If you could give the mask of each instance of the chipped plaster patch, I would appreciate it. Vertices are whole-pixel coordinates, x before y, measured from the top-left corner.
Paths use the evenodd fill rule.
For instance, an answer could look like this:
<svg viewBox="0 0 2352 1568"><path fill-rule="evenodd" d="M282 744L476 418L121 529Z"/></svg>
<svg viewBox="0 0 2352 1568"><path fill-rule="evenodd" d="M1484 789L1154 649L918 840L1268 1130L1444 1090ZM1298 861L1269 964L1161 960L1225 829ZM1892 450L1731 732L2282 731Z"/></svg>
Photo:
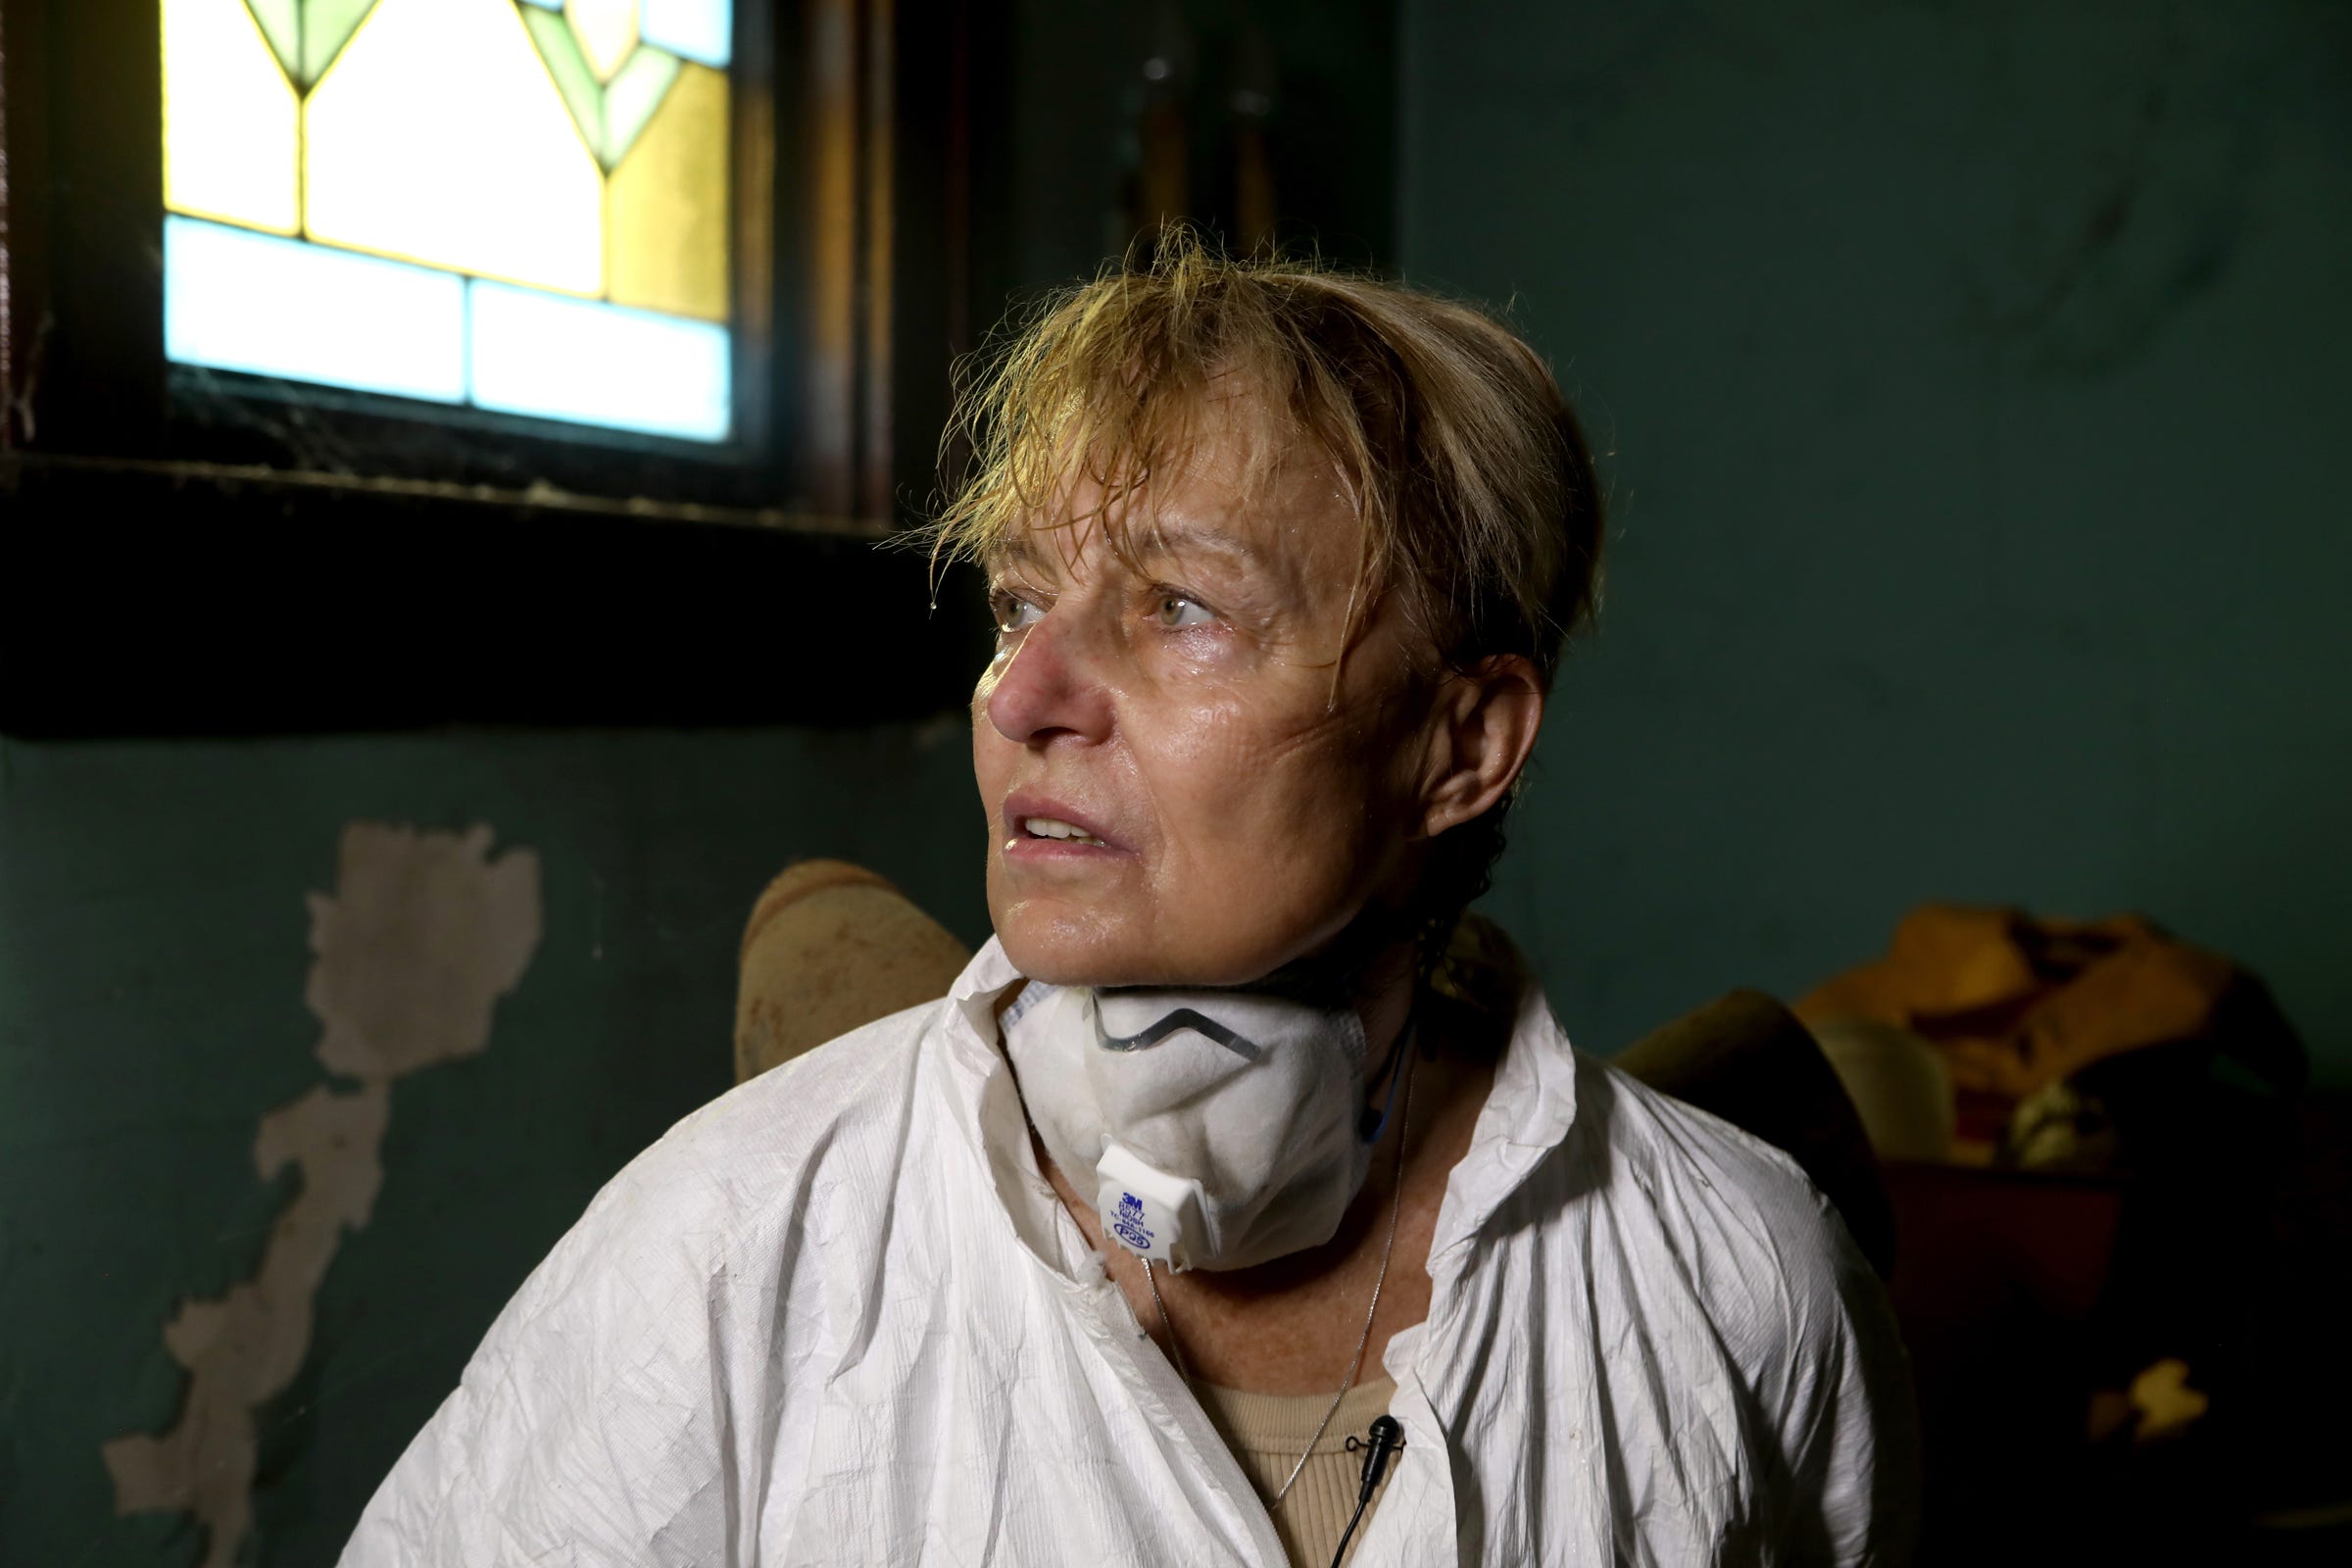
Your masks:
<svg viewBox="0 0 2352 1568"><path fill-rule="evenodd" d="M341 834L336 894L310 896L312 965L305 1000L324 1029L315 1053L330 1071L359 1082L355 1091L322 1084L260 1117L253 1156L265 1181L291 1165L300 1172L300 1188L276 1219L257 1274L217 1298L185 1300L162 1333L169 1353L191 1377L178 1420L161 1435L129 1434L102 1446L122 1513L158 1509L191 1512L208 1531L206 1568L229 1568L250 1525L258 1408L291 1385L309 1350L316 1296L345 1231L364 1229L384 1177L379 1159L395 1078L486 1050L495 1003L517 984L541 937L539 865L535 852L520 848L490 858L491 831L479 825L462 835L354 822Z"/></svg>

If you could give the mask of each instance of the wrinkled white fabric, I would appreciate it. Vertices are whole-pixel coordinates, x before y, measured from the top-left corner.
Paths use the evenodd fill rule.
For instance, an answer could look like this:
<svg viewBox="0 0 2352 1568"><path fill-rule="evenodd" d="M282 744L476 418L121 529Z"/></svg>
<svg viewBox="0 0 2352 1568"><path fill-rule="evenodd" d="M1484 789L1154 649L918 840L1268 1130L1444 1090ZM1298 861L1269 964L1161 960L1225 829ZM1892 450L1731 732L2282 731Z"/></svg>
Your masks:
<svg viewBox="0 0 2352 1568"><path fill-rule="evenodd" d="M1371 1151L1359 1125L1365 1093L1365 1037L1355 1011L1240 991L1149 990L1112 993L1031 984L1004 1015L1002 1026L1024 1104L1050 1155L1074 1184L1096 1194L1104 1233L1139 1254L1165 1260L1174 1270L1245 1268L1330 1241L1368 1174ZM1102 1038L1140 1039L1164 1020L1201 1016L1228 1032L1224 1041L1191 1027L1178 1027L1145 1047L1107 1050Z"/></svg>
<svg viewBox="0 0 2352 1568"><path fill-rule="evenodd" d="M944 999L877 1022L747 1084L683 1121L609 1185L496 1321L460 1384L378 1490L342 1559L347 1568L526 1564L1280 1564L1283 1552L1264 1507L1186 1386L1149 1340L1039 1171L991 1008L1017 975L992 941ZM1407 1443L1356 1550L1357 1565L1899 1561L1910 1523L1911 1448L1900 1353L1878 1284L1792 1162L1723 1124L1575 1054L1532 985L1467 1153L1448 1178L1430 1257L1432 1310L1385 1355Z"/></svg>

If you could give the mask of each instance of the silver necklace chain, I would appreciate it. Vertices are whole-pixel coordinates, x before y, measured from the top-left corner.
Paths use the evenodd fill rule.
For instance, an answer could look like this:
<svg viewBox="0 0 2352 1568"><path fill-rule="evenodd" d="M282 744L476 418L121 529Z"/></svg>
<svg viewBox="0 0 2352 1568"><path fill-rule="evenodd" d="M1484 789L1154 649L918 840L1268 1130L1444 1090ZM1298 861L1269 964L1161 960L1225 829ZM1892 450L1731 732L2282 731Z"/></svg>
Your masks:
<svg viewBox="0 0 2352 1568"><path fill-rule="evenodd" d="M1305 1465L1355 1382L1365 1358L1392 1254L1401 1208L1402 1179L1409 1122L1413 1058L1408 1053L1403 1068L1392 1207L1382 1254L1362 1333L1339 1389L1294 1467L1268 1505L1278 1507L1303 1471ZM1179 1374L1189 1380L1191 1376L1160 1294L1150 1257L1142 1258L1151 1295Z"/></svg>

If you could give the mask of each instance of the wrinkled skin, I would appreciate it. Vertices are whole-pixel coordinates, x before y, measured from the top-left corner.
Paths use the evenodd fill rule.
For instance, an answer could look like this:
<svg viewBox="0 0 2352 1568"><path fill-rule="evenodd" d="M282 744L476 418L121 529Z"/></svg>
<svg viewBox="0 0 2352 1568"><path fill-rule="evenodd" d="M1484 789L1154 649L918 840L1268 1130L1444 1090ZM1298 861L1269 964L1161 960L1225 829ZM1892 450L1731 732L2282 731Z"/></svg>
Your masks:
<svg viewBox="0 0 2352 1568"><path fill-rule="evenodd" d="M995 931L1024 974L1057 984L1242 984L1327 945L1367 904L1398 904L1410 889L1429 837L1492 805L1525 756L1520 736L1490 737L1479 682L1440 673L1388 594L1341 660L1362 536L1329 462L1312 447L1293 447L1251 499L1236 488L1237 436L1213 427L1184 469L1130 501L1124 558L1095 524L1033 528L989 566L999 645L974 693L974 766L990 824L988 894ZM1079 821L1105 842L1096 845L1036 838L1022 824L1035 813ZM1529 744L1542 701L1523 672L1503 680ZM1080 491L1072 511L1082 514L1100 494Z"/></svg>

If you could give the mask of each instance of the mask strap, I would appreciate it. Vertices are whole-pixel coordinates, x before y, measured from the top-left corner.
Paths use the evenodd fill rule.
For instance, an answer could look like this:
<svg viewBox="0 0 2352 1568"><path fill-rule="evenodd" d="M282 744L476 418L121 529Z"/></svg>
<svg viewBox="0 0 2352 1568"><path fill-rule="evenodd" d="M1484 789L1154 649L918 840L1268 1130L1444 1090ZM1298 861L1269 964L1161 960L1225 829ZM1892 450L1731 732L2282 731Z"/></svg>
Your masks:
<svg viewBox="0 0 2352 1568"><path fill-rule="evenodd" d="M1261 1049L1248 1038L1195 1009L1187 1007L1176 1008L1145 1029L1131 1036L1111 1036L1102 1022L1099 1005L1093 1009L1098 1044L1108 1052L1125 1053L1145 1049L1181 1030L1190 1029L1253 1063L1261 1055Z"/></svg>
<svg viewBox="0 0 2352 1568"><path fill-rule="evenodd" d="M1417 1010L1407 1020L1392 1049L1389 1060L1382 1070L1388 1079L1387 1093L1377 1113L1367 1103L1359 1118L1358 1130L1361 1141L1367 1145L1377 1144L1389 1120L1395 1104L1401 1064L1417 1034Z"/></svg>

